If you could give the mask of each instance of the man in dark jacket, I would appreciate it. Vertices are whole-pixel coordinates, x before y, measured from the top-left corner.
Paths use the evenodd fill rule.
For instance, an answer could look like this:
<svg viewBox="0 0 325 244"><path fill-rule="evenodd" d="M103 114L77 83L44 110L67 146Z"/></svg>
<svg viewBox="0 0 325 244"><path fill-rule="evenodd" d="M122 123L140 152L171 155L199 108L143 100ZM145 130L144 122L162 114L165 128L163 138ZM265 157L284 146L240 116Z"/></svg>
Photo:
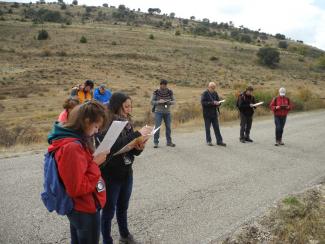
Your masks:
<svg viewBox="0 0 325 244"><path fill-rule="evenodd" d="M207 145L212 146L212 142L210 132L211 123L212 125L215 133L217 144L217 145L222 146L226 146L226 145L223 141L220 131L218 119L218 110L221 104L220 99L216 91L215 92L216 86L215 82L210 82L207 90L202 93L201 98L201 102L203 110L203 116L205 124L206 138Z"/></svg>
<svg viewBox="0 0 325 244"><path fill-rule="evenodd" d="M254 111L255 107L252 105L255 104L255 99L253 95L253 87L249 86L250 87L247 87L246 91L241 94L240 95L238 99L238 103L237 105L240 112L240 142L244 143L247 142L253 142L253 141L250 137L250 132L252 125Z"/></svg>

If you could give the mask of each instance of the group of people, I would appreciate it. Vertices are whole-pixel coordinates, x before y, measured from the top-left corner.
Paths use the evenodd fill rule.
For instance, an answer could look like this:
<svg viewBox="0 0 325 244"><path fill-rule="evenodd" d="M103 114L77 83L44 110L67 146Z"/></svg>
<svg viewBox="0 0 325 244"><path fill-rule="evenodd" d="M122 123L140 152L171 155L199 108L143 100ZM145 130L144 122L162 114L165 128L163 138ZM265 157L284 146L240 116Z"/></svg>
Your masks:
<svg viewBox="0 0 325 244"><path fill-rule="evenodd" d="M222 146L226 146L221 135L218 121L219 109L223 101L219 97L216 91L216 85L214 82L210 82L206 91L204 91L201 97L201 102L203 109L203 116L205 124L206 138L207 145L211 146L213 145L211 139L210 130L211 124L215 133L217 145ZM257 107L256 99L253 95L254 90L252 86L248 86L237 98L236 105L239 111L240 123L240 135L239 139L241 143L254 142L250 136L252 125L254 112ZM286 89L282 86L279 90L279 95L273 98L269 106L274 113L275 129L275 146L285 145L282 138L287 116L289 112L293 107L293 106L286 94Z"/></svg>
<svg viewBox="0 0 325 244"><path fill-rule="evenodd" d="M112 93L101 84L93 93L94 81L88 80L83 84L73 88L70 97L64 104L64 110L60 115L48 138L49 146L48 151L53 153L57 166L58 174L68 195L72 198L74 204L73 209L67 216L70 223L71 243L76 244L94 244L99 243L99 237L101 232L104 244L112 244L111 227L115 213L120 235L119 243L137 243L128 228L128 208L133 186L133 174L132 165L136 156L140 155L146 146L147 140L140 140L132 146L131 150L125 153L114 155L121 149L137 138L145 137L152 132L153 127L145 126L138 130L134 129L131 116L132 110L132 99L124 93L116 92ZM175 103L173 91L169 89L167 80L161 80L159 88L153 92L151 102L153 112L155 116L155 127L159 128L163 120L166 127L166 146L175 147L171 137L171 108ZM218 122L219 110L222 102L216 91L216 84L211 82L201 96L201 101L206 132L206 141L209 146L213 145L210 132L211 124L215 133L217 145L226 146L221 135ZM238 98L237 105L240 112L241 123L240 134L240 141L244 143L253 141L250 136L255 100L252 87L248 87ZM272 100L270 106L275 115L276 133L276 145L283 145L282 135L287 113L292 107L290 101L285 95L285 88L280 88L280 95ZM95 148L100 144L111 125L115 120L128 122L110 150L94 155ZM154 136L154 149L159 147L159 131Z"/></svg>

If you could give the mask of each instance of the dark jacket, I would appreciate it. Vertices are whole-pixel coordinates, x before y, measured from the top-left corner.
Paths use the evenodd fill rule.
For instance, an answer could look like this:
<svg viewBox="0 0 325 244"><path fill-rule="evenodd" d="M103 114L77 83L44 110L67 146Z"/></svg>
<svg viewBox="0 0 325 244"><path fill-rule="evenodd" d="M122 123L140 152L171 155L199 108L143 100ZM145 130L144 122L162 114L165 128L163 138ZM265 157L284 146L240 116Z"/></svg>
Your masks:
<svg viewBox="0 0 325 244"><path fill-rule="evenodd" d="M245 116L252 117L254 113L254 110L255 108L250 107L250 104L254 104L256 103L255 98L254 96L248 95L247 96L246 92L245 92L241 94L238 99L238 108L240 112L241 113Z"/></svg>
<svg viewBox="0 0 325 244"><path fill-rule="evenodd" d="M215 92L211 93L207 90L203 92L201 96L201 102L203 110L203 116L206 117L213 117L213 118L218 116L218 111L217 111L220 105L216 105L215 106L214 101L220 101L220 99L217 93L218 92Z"/></svg>
<svg viewBox="0 0 325 244"><path fill-rule="evenodd" d="M106 160L101 168L102 175L105 180L110 179L110 178L114 180L123 181L127 179L127 177L133 174L132 165L134 161L134 156L140 155L142 151L134 149L126 153L114 156L112 156L126 145L135 139L141 136L141 135L138 131L134 131L132 125L128 123L112 147L109 155L108 155ZM104 138L107 131L104 132L96 136L96 142L97 146ZM131 164L125 164L125 158L128 158L131 162Z"/></svg>

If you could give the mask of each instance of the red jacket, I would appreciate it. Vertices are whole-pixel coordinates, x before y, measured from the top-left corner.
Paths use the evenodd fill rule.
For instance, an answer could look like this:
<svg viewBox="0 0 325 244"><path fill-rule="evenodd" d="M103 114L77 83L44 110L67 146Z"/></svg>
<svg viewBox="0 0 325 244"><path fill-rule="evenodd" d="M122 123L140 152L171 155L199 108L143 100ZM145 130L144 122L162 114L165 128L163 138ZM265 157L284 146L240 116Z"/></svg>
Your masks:
<svg viewBox="0 0 325 244"><path fill-rule="evenodd" d="M290 98L288 98L284 96L278 96L274 98L273 99L270 104L270 108L273 112L275 116L278 116L282 117L287 116L287 115L292 108L293 107L289 99ZM280 108L278 109L275 108L278 106L280 106Z"/></svg>
<svg viewBox="0 0 325 244"><path fill-rule="evenodd" d="M101 177L101 173L97 164L93 161L93 157L90 151L80 144L76 143L77 138L64 138L62 139L54 140L47 150L50 151L56 150L55 157L58 167L59 175L64 185L68 195L73 199L75 210L88 213L95 213L97 209L96 204L103 208L106 201L106 188L104 191L98 192L96 187L100 179L105 187L105 183Z"/></svg>

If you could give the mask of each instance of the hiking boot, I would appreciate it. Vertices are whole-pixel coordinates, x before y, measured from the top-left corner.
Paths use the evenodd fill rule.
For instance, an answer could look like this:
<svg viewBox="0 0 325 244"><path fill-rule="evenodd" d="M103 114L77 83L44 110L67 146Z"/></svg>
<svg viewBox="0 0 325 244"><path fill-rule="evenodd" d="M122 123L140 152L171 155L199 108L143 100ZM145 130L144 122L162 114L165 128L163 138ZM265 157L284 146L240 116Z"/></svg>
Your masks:
<svg viewBox="0 0 325 244"><path fill-rule="evenodd" d="M158 148L158 144L154 144L154 148Z"/></svg>
<svg viewBox="0 0 325 244"><path fill-rule="evenodd" d="M177 145L171 142L166 144L168 145L167 146L171 147L175 147Z"/></svg>
<svg viewBox="0 0 325 244"><path fill-rule="evenodd" d="M124 237L120 237L119 242L119 244L139 244L139 241L138 243L130 233L126 238Z"/></svg>
<svg viewBox="0 0 325 244"><path fill-rule="evenodd" d="M208 147L209 146L213 146L212 142L207 142Z"/></svg>
<svg viewBox="0 0 325 244"><path fill-rule="evenodd" d="M246 143L246 140L244 138L240 138L240 142L242 143Z"/></svg>
<svg viewBox="0 0 325 244"><path fill-rule="evenodd" d="M249 142L253 142L253 140L252 139L248 137L249 138L245 138L245 141Z"/></svg>
<svg viewBox="0 0 325 244"><path fill-rule="evenodd" d="M226 147L226 143L222 142L216 144L219 146L221 146Z"/></svg>

